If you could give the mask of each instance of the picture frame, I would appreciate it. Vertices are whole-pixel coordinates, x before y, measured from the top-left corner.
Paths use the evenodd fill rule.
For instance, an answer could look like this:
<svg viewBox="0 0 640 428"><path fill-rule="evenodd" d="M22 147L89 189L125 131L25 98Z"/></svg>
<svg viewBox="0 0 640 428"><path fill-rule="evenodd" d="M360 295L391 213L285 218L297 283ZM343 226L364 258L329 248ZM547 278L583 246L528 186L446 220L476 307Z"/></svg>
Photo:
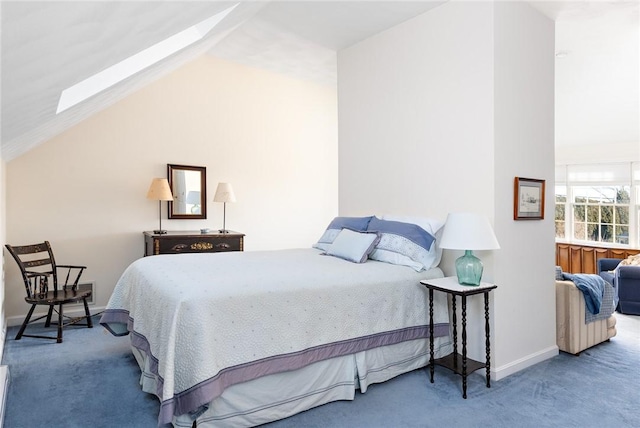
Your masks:
<svg viewBox="0 0 640 428"><path fill-rule="evenodd" d="M519 177L515 177L514 184L514 220L540 220L544 219L545 186L545 180Z"/></svg>

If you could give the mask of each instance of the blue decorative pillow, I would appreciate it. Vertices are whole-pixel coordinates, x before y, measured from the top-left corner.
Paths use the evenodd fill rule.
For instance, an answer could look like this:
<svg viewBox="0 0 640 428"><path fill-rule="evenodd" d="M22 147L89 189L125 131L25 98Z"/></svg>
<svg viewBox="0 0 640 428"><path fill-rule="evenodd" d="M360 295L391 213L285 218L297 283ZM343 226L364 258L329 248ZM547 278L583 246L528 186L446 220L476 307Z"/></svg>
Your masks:
<svg viewBox="0 0 640 428"><path fill-rule="evenodd" d="M332 243L328 245L327 249L323 254L335 256L356 263L362 263L366 261L369 255L373 250L381 238L376 232L358 232L343 228Z"/></svg>
<svg viewBox="0 0 640 428"><path fill-rule="evenodd" d="M346 228L355 231L366 231L369 223L373 216L367 217L335 217L329 225L317 243L313 245L313 247L321 250L326 251L328 247L336 238L342 229Z"/></svg>
<svg viewBox="0 0 640 428"><path fill-rule="evenodd" d="M370 259L394 263L394 259L388 257L389 253L396 253L412 260L422 266L423 269L428 269L432 267L437 258L437 252L434 245L435 237L421 227L415 224L393 221L381 220L375 217L370 220L367 230L380 233L380 242L376 245L376 249L385 250L380 252L375 251L370 255ZM413 268L417 270L414 264Z"/></svg>

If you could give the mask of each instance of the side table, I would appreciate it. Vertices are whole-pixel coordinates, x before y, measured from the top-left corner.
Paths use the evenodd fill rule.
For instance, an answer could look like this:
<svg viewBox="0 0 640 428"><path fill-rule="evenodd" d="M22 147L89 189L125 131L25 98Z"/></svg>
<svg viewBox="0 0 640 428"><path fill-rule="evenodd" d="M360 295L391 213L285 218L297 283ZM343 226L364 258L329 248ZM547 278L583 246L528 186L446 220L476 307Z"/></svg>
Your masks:
<svg viewBox="0 0 640 428"><path fill-rule="evenodd" d="M468 286L459 284L456 277L446 277L419 281L427 287L429 292L430 345L430 382L434 384L434 368L436 364L447 368L462 376L463 398L467 399L467 375L481 368L486 367L486 386L490 389L490 338L489 315L489 292L498 287L494 284L482 282L479 286ZM453 353L438 359L434 359L433 328L433 294L434 290L450 294L452 298L453 346ZM484 363L467 358L466 308L467 296L484 293L485 325L485 343L486 359ZM462 354L458 354L457 339L456 296L461 296L462 304L461 314L462 340Z"/></svg>

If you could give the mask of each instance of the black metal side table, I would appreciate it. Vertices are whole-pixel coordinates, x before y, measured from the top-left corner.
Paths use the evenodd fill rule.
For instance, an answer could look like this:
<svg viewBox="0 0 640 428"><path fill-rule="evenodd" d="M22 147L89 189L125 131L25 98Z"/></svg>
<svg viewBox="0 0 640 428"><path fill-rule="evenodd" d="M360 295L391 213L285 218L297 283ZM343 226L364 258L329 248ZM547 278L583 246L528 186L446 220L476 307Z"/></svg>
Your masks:
<svg viewBox="0 0 640 428"><path fill-rule="evenodd" d="M430 382L434 384L434 368L436 364L447 368L462 376L463 398L467 399L467 375L481 368L486 367L486 386L490 389L490 338L489 315L489 292L498 287L494 284L482 282L479 286L468 286L459 284L456 277L446 277L419 281L427 287L429 292L430 345ZM438 359L434 359L433 328L433 290L444 292L452 295L453 353ZM485 323L485 332L486 340L485 345L486 359L484 363L467 358L466 308L467 296L484 293ZM458 354L457 339L456 296L461 296L462 303L461 316L462 338L461 336L462 354Z"/></svg>

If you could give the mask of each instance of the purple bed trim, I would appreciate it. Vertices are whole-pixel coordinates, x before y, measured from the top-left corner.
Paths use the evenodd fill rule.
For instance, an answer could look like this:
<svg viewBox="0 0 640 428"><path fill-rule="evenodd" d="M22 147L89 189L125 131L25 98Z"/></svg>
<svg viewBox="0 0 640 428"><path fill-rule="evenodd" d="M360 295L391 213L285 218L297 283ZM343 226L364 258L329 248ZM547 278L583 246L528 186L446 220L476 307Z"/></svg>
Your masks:
<svg viewBox="0 0 640 428"><path fill-rule="evenodd" d="M175 394L173 398L162 400L163 379L158 373L158 360L150 352L150 346L146 338L133 330L134 321L125 310L108 310L103 313L100 323L114 335L127 335L115 331L107 324L114 323L127 325L127 330L133 333L130 344L146 354L150 361L150 370L158 379L156 395L160 398L161 406L158 420L159 424L171 423L173 416L197 411L201 406L217 398L229 386L271 374L299 369L314 362L367 350L381 346L395 344L410 340L429 337L429 325L409 327L317 346L292 353L277 355L223 369L218 374L183 391ZM434 325L434 337L446 336L450 333L448 323Z"/></svg>

